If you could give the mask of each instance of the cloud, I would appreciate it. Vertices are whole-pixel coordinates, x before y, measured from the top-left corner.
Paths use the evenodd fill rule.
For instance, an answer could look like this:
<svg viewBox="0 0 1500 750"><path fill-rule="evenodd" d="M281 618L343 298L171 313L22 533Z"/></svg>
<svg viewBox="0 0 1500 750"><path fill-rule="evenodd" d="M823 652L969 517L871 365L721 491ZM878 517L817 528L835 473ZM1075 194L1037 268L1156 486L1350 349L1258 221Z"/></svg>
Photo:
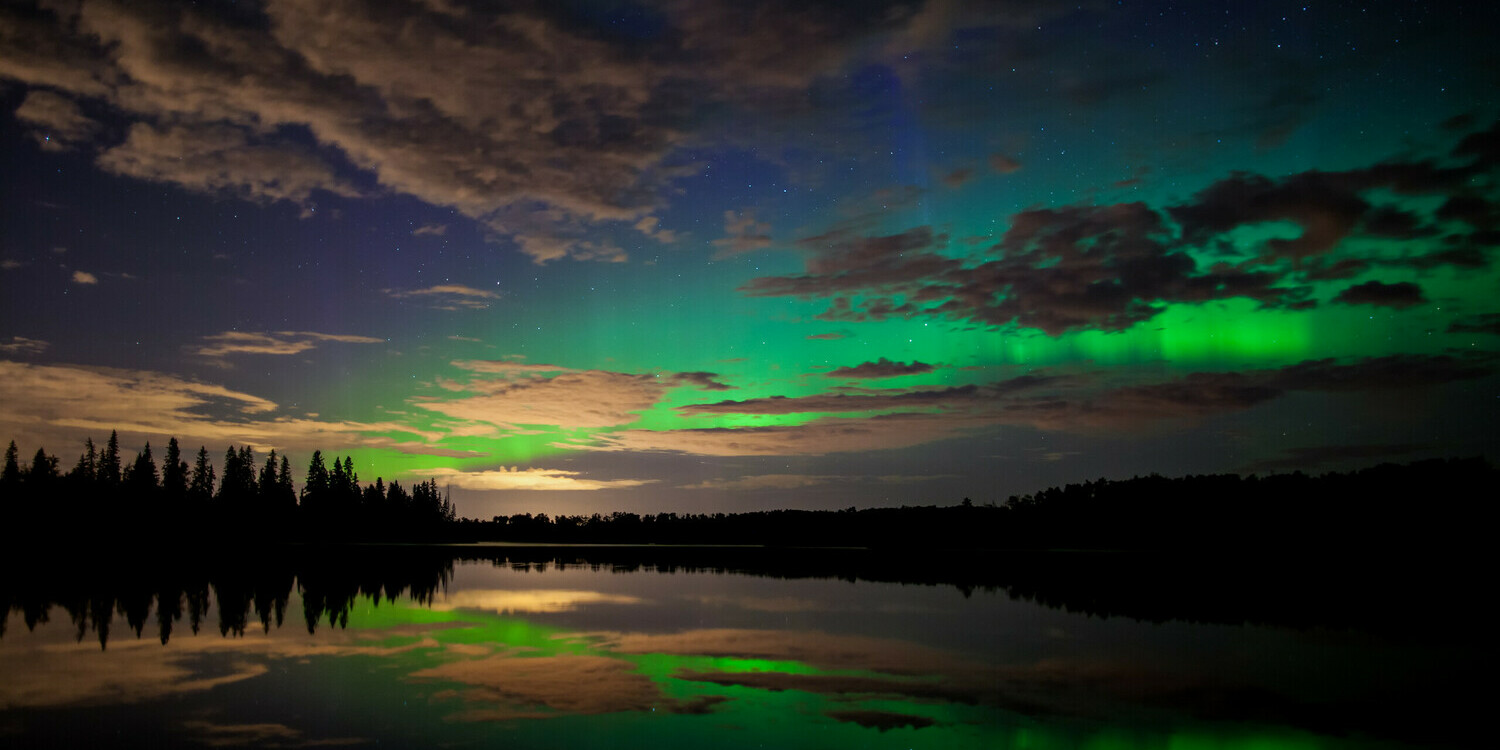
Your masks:
<svg viewBox="0 0 1500 750"><path fill-rule="evenodd" d="M503 614L572 612L580 607L601 604L630 605L643 603L643 599L633 596L586 590L516 590L466 589L444 594L427 605L431 610L448 611L456 609L477 609Z"/></svg>
<svg viewBox="0 0 1500 750"><path fill-rule="evenodd" d="M92 139L102 128L98 122L84 115L75 101L46 90L31 90L14 113L17 118L32 127L31 135L45 150L62 151L71 149Z"/></svg>
<svg viewBox="0 0 1500 750"><path fill-rule="evenodd" d="M797 397L776 396L740 401L727 401L679 406L678 411L691 414L731 413L736 414L789 414L813 412L843 413L897 410L966 409L977 403L983 403L1005 396L1064 383L1067 379L1062 376L1027 374L983 386L974 384L936 389L886 389L857 393L828 393Z"/></svg>
<svg viewBox="0 0 1500 750"><path fill-rule="evenodd" d="M767 474L761 475L746 476L730 480L706 480L695 484L682 486L682 489L699 490L732 490L739 491L784 490L797 489L840 481L848 481L849 477L788 474Z"/></svg>
<svg viewBox="0 0 1500 750"><path fill-rule="evenodd" d="M961 671L973 663L950 652L899 640L866 636L806 631L716 628L691 630L675 633L634 633L608 632L586 633L599 649L620 654L670 654L799 662L826 670L856 670L901 675L927 675L949 670Z"/></svg>
<svg viewBox="0 0 1500 750"><path fill-rule="evenodd" d="M805 338L809 340L840 340L848 337L848 334L837 332L826 333L809 335Z"/></svg>
<svg viewBox="0 0 1500 750"><path fill-rule="evenodd" d="M192 734L197 742L209 747L242 747L252 745L262 745L270 747L319 747L369 744L369 739L354 737L345 738L303 739L303 731L278 723L242 724L219 724L203 720L189 720L181 723L182 728Z"/></svg>
<svg viewBox="0 0 1500 750"><path fill-rule="evenodd" d="M1020 170L1022 166L1020 161L1008 155L996 153L989 156L988 163L993 171L1000 174L1012 174Z"/></svg>
<svg viewBox="0 0 1500 750"><path fill-rule="evenodd" d="M1449 333L1487 333L1500 335L1500 313L1485 314L1465 317L1451 322L1445 331Z"/></svg>
<svg viewBox="0 0 1500 750"><path fill-rule="evenodd" d="M154 3L73 3L29 11L6 8L0 22L0 77L66 97L86 97L128 128L124 143L98 149L99 164L119 174L262 202L284 200L307 206L319 189L348 197L401 193L454 210L480 224L492 238L511 238L538 263L568 257L615 261L625 256L618 248L579 246L573 233L581 226L616 222L670 243L674 234L639 223L667 204L674 180L699 169L670 160L682 147L714 139L702 131L735 122L730 113L773 112L869 50L869 35L900 30L901 14L861 13L830 5L791 5L771 10L727 2L691 3L660 14L667 27L648 40L603 31L589 14L566 14L529 6L486 9L444 2L388 4L367 0L334 0L324 3L269 2L255 24L217 7Z"/></svg>
<svg viewBox="0 0 1500 750"><path fill-rule="evenodd" d="M425 224L412 232L413 236L444 236L448 229L448 225L444 224Z"/></svg>
<svg viewBox="0 0 1500 750"><path fill-rule="evenodd" d="M394 299L412 299L425 300L438 309L448 310L471 309L487 309L494 300L500 298L498 293L456 284L445 284L410 290L386 289L381 291Z"/></svg>
<svg viewBox="0 0 1500 750"><path fill-rule="evenodd" d="M718 257L725 257L762 249L772 244L772 239L769 234L771 230L770 224L756 220L754 208L747 208L740 212L729 210L724 212L726 237L712 241L713 246L719 248Z"/></svg>
<svg viewBox="0 0 1500 750"><path fill-rule="evenodd" d="M408 678L420 681L434 680L465 685L462 696L470 708L451 718L462 721L507 721L522 718L535 719L628 712L648 712L660 708L671 710L687 707L690 703L666 696L652 679L636 671L636 665L626 660L596 655L573 655L517 657L506 653L483 658L458 660L414 672Z"/></svg>
<svg viewBox="0 0 1500 750"><path fill-rule="evenodd" d="M1365 283L1348 287L1343 290L1334 298L1332 302L1353 305L1359 304L1390 307L1400 309L1427 303L1422 290L1418 284L1410 282L1401 282L1389 284L1373 280Z"/></svg>
<svg viewBox="0 0 1500 750"><path fill-rule="evenodd" d="M907 728L920 729L935 725L935 720L928 717L866 709L829 710L826 715L838 721L857 724L862 727L878 729L882 733L889 730Z"/></svg>
<svg viewBox="0 0 1500 750"><path fill-rule="evenodd" d="M74 283L85 285L97 285L98 279L94 274L82 271L74 271L71 278Z"/></svg>
<svg viewBox="0 0 1500 750"><path fill-rule="evenodd" d="M694 386L704 391L729 389L708 372L635 374L598 370L576 370L552 365L490 360L454 362L455 366L472 374L465 383L443 382L444 389L465 395L456 398L418 397L411 404L461 420L487 423L499 430L519 430L526 426L543 426L566 430L617 427L637 421L640 413L654 406L671 387Z"/></svg>
<svg viewBox="0 0 1500 750"><path fill-rule="evenodd" d="M718 381L716 373L700 371L677 373L672 375L672 380L678 383L694 385L698 390L711 391L735 390L735 387Z"/></svg>
<svg viewBox="0 0 1500 750"><path fill-rule="evenodd" d="M676 242L678 238L677 233L672 230L659 229L660 219L654 216L645 216L633 225L634 229L643 234L664 244L671 244Z"/></svg>
<svg viewBox="0 0 1500 750"><path fill-rule="evenodd" d="M827 373L827 377L860 378L881 378L896 377L930 372L934 369L932 365L916 361L909 364L891 361L881 356L877 361L864 363L851 367L840 367Z"/></svg>
<svg viewBox="0 0 1500 750"><path fill-rule="evenodd" d="M581 472L552 469L526 469L501 467L493 470L469 471L447 468L435 468L410 472L416 476L426 476L468 490L505 491L590 491L619 489L640 486L658 481L653 479L645 480L630 479L600 480L581 478Z"/></svg>
<svg viewBox="0 0 1500 750"><path fill-rule="evenodd" d="M372 344L385 343L384 339L363 336L328 334L313 332L283 331L277 332L253 332L228 331L203 337L209 343L196 349L193 354L206 357L222 357L232 354L292 355L313 349L323 342Z"/></svg>
<svg viewBox="0 0 1500 750"><path fill-rule="evenodd" d="M972 181L975 177L975 173L972 168L964 167L955 169L942 175L940 179L945 186L952 189L957 189L962 187Z"/></svg>
<svg viewBox="0 0 1500 750"><path fill-rule="evenodd" d="M124 142L99 154L98 165L108 172L150 181L171 183L198 192L229 195L252 202L266 203L284 200L301 205L308 204L315 189L347 197L359 197L360 191L338 175L311 150L291 142L258 136L247 129L219 124L157 126L146 123L131 125Z"/></svg>
<svg viewBox="0 0 1500 750"><path fill-rule="evenodd" d="M681 489L731 491L787 490L837 483L854 483L871 482L883 484L908 484L947 478L947 476L919 476L897 475L867 476L782 474L745 475L735 479L706 480L692 485L683 485Z"/></svg>
<svg viewBox="0 0 1500 750"><path fill-rule="evenodd" d="M48 342L13 335L9 342L0 343L0 354L14 355L21 354L39 354L51 346Z"/></svg>
<svg viewBox="0 0 1500 750"><path fill-rule="evenodd" d="M1486 377L1495 373L1492 356L1395 355L1342 362L1333 359L1309 360L1280 368L1234 372L1196 372L1168 380L1102 387L1080 376L1026 375L986 385L970 385L928 390L892 389L693 404L676 407L682 414L816 415L806 423L730 428L692 428L673 430L628 429L599 435L570 447L606 451L649 451L721 456L820 455L835 453L901 449L950 439L965 438L1006 425L1082 434L1143 432L1163 424L1191 422L1260 406L1292 392L1352 393L1425 388Z"/></svg>
<svg viewBox="0 0 1500 750"><path fill-rule="evenodd" d="M281 408L267 399L216 385L196 382L156 372L61 365L37 365L0 360L0 432L32 445L44 445L64 455L87 436L98 438L117 428L126 444L150 441L160 443L172 435L189 445L248 445L258 449L331 449L338 446L382 446L398 442L387 435L407 432L427 440L437 440L441 434L419 432L399 424L329 421L285 416L269 417Z"/></svg>

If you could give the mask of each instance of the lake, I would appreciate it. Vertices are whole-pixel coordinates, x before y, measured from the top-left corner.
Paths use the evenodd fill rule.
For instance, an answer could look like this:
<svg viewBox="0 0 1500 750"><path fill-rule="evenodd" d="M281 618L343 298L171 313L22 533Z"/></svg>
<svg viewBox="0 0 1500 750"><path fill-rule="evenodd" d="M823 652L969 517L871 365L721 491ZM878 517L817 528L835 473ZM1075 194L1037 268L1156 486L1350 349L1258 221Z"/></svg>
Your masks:
<svg viewBox="0 0 1500 750"><path fill-rule="evenodd" d="M1111 748L1319 748L1460 746L1477 727L1484 708L1462 686L1464 677L1485 675L1470 622L1419 603L1400 580L1357 585L1338 572L1309 576L1255 569L1227 574L1170 557L1048 554L951 556L897 552L638 548L349 548L279 550L61 565L66 555L9 566L0 593L7 614L0 636L0 744L13 747L152 746L610 747Z"/></svg>

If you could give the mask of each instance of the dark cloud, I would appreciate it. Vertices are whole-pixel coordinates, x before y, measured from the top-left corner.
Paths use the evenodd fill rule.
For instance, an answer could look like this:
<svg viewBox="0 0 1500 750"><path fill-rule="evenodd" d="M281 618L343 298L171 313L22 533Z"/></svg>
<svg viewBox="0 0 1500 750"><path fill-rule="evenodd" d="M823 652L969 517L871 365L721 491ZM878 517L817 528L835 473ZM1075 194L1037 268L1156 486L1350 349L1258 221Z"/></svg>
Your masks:
<svg viewBox="0 0 1500 750"><path fill-rule="evenodd" d="M1500 335L1500 313L1490 313L1466 317L1452 322L1447 329L1447 333L1486 333Z"/></svg>
<svg viewBox="0 0 1500 750"><path fill-rule="evenodd" d="M1011 215L1009 229L985 257L967 261L948 255L948 237L925 225L896 234L870 235L872 223L844 222L826 232L796 241L806 256L804 273L754 278L739 288L749 296L787 296L830 301L816 319L843 322L879 321L892 317L931 316L995 327L1034 328L1053 336L1076 330L1120 331L1156 316L1169 305L1244 297L1271 308L1302 310L1317 306L1309 283L1353 278L1381 266L1430 270L1445 267L1480 269L1490 263L1496 212L1488 200L1474 195L1471 187L1485 165L1488 141L1475 135L1454 151L1472 162L1463 166L1444 166L1429 162L1385 162L1342 172L1307 171L1276 179L1241 171L1211 184L1185 202L1158 210L1142 203L1034 208ZM1337 302L1409 306L1424 301L1420 289L1410 282L1388 283L1376 280L1343 291ZM1245 251L1224 252L1229 232L1267 222L1288 222L1299 228L1296 237L1275 237ZM1373 202L1365 194L1380 191L1413 196L1441 196L1445 200L1431 218L1407 207ZM1448 235L1438 250L1429 241L1442 230L1432 220L1469 224L1476 231ZM1386 241L1377 250L1343 245L1350 238ZM1224 259L1201 262L1194 256L1207 251ZM1403 248L1402 243L1424 241L1423 247Z"/></svg>
<svg viewBox="0 0 1500 750"><path fill-rule="evenodd" d="M989 156L988 161L990 168L994 171L1001 174L1011 174L1019 171L1022 167L1022 163L1016 158L1004 154L996 153Z"/></svg>
<svg viewBox="0 0 1500 750"><path fill-rule="evenodd" d="M1343 364L1333 359L1309 360L1273 371L1261 371L1260 377L1276 387L1287 390L1332 391L1354 391L1425 387L1484 377L1494 372L1491 355L1454 356L1446 355L1395 354L1381 357L1366 358Z"/></svg>
<svg viewBox="0 0 1500 750"><path fill-rule="evenodd" d="M825 714L829 717L842 722L853 723L866 728L875 728L881 732L903 728L921 729L936 724L935 720L927 717L883 711L855 709L830 711Z"/></svg>
<svg viewBox="0 0 1500 750"><path fill-rule="evenodd" d="M1363 217L1362 226L1363 233L1369 236L1387 239L1409 240L1436 235L1438 231L1433 227L1424 224L1416 214L1392 207L1381 207L1372 210Z"/></svg>
<svg viewBox="0 0 1500 750"><path fill-rule="evenodd" d="M670 2L655 14L656 28L634 36L547 3L512 3L499 13L460 3L384 3L371 0L332 0L320 3L272 2L251 10L145 1L134 3L61 4L45 10L0 8L0 76L31 88L21 118L59 133L54 143L87 143L97 131L71 102L86 97L130 130L125 142L101 151L100 165L119 174L256 200L308 203L318 188L347 196L395 192L456 209L540 262L566 258L617 260L624 254L583 242L583 227L606 221L635 227L670 197L669 182L694 170L668 163L667 157L713 122L707 111L758 111L803 98L813 82L871 51L870 36L900 33L915 17L894 2L875 8L819 3Z"/></svg>
<svg viewBox="0 0 1500 750"><path fill-rule="evenodd" d="M1203 243L1218 235L1243 225L1274 221L1289 221L1301 226L1302 234L1295 239L1272 239L1267 244L1268 254L1276 258L1289 258L1297 261L1327 253L1348 236L1372 206L1340 180L1321 172L1306 172L1279 180L1247 173L1237 173L1200 191L1191 202L1170 208L1169 213L1181 225L1183 240L1189 243Z"/></svg>
<svg viewBox="0 0 1500 750"><path fill-rule="evenodd" d="M967 184L975 178L975 171L971 168L966 167L953 170L942 175L941 180L945 186L955 189L959 188Z"/></svg>
<svg viewBox="0 0 1500 750"><path fill-rule="evenodd" d="M703 371L689 372L675 373L670 377L675 384L686 384L696 386L698 390L716 391L732 390L736 388L716 380L719 376L715 373Z"/></svg>
<svg viewBox="0 0 1500 750"><path fill-rule="evenodd" d="M684 413L785 414L822 412L827 413L842 413L896 410L923 410L938 409L950 411L969 409L1003 397L1069 382L1068 376L1028 374L986 385L966 385L937 389L909 390L887 389L860 389L860 393L832 393L795 397L775 396L756 399L687 405L677 408Z"/></svg>
<svg viewBox="0 0 1500 750"><path fill-rule="evenodd" d="M860 363L860 365L840 367L826 374L829 377L860 378L881 378L894 377L931 372L934 368L932 365L918 361L914 361L908 364L889 360L881 356L877 361Z"/></svg>
<svg viewBox="0 0 1500 750"><path fill-rule="evenodd" d="M1343 289L1332 302L1352 305L1359 304L1390 307L1400 309L1422 304L1427 301L1420 286L1412 282L1401 282L1389 284L1374 280Z"/></svg>

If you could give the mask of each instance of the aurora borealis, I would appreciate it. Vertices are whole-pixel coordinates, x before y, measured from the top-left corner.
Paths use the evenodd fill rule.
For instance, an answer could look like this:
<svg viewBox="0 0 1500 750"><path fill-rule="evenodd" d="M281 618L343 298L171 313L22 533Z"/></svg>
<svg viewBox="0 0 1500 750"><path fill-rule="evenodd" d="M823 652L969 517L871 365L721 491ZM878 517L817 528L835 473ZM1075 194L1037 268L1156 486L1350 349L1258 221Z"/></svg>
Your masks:
<svg viewBox="0 0 1500 750"><path fill-rule="evenodd" d="M1500 244L1500 69L1488 31L1500 26L1492 3L798 2L368 2L356 0L181 3L61 1L0 5L0 439L59 455L66 470L84 443L118 429L126 452L176 436L188 447L278 449L303 467L311 451L353 456L361 477L450 483L460 515L857 506L999 501L1052 484L1153 473L1320 471L1438 456L1499 456Z"/></svg>

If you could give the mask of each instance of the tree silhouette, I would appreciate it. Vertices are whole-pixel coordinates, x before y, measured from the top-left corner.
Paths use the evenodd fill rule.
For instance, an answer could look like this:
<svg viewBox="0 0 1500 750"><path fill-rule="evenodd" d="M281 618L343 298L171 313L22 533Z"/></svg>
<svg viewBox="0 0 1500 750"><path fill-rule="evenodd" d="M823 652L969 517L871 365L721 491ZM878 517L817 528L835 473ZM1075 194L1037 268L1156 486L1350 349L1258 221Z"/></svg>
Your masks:
<svg viewBox="0 0 1500 750"><path fill-rule="evenodd" d="M5 453L3 472L0 472L0 485L9 490L20 484L21 474L18 462L18 452L16 444L12 439Z"/></svg>
<svg viewBox="0 0 1500 750"><path fill-rule="evenodd" d="M120 485L122 478L122 470L117 431L112 430L111 435L100 459L97 474L98 482L107 489L112 489Z"/></svg>
<svg viewBox="0 0 1500 750"><path fill-rule="evenodd" d="M153 458L149 442L147 442L136 458L126 478L126 485L127 491L139 503L147 502L154 496L159 487L159 482L156 464Z"/></svg>
<svg viewBox="0 0 1500 750"><path fill-rule="evenodd" d="M200 446L187 490L189 501L196 508L201 509L207 507L214 495L216 479L214 467L210 461L206 447Z"/></svg>
<svg viewBox="0 0 1500 750"><path fill-rule="evenodd" d="M188 467L181 457L180 447L177 438L173 437L168 442L162 470L162 493L167 507L175 511L180 509L188 493Z"/></svg>

